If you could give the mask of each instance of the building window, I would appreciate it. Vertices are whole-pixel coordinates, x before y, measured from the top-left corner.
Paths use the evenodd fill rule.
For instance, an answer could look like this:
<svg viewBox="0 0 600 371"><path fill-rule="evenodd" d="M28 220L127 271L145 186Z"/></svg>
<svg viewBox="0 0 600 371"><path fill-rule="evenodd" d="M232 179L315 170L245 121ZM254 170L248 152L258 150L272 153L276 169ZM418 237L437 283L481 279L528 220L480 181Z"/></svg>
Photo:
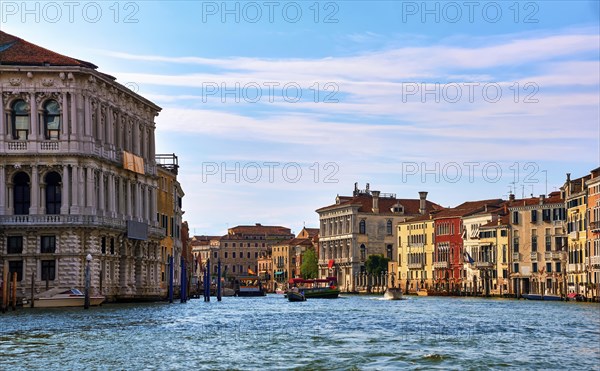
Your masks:
<svg viewBox="0 0 600 371"><path fill-rule="evenodd" d="M531 210L531 219L532 223L536 223L537 221L537 214L538 214L537 210Z"/></svg>
<svg viewBox="0 0 600 371"><path fill-rule="evenodd" d="M41 253L55 253L56 249L56 240L55 236L41 236Z"/></svg>
<svg viewBox="0 0 600 371"><path fill-rule="evenodd" d="M8 237L7 238L7 254L22 254L23 248L23 237L21 236L10 236Z"/></svg>
<svg viewBox="0 0 600 371"><path fill-rule="evenodd" d="M12 281L12 278L13 272L17 272L17 281L21 281L23 277L23 261L21 260L19 261L9 261L9 280Z"/></svg>
<svg viewBox="0 0 600 371"><path fill-rule="evenodd" d="M366 248L364 244L361 244L360 249L360 254L361 260L366 260Z"/></svg>
<svg viewBox="0 0 600 371"><path fill-rule="evenodd" d="M214 254L214 258L217 259L218 257L218 252L215 251Z"/></svg>
<svg viewBox="0 0 600 371"><path fill-rule="evenodd" d="M224 252L224 258L227 259L228 257L228 252Z"/></svg>
<svg viewBox="0 0 600 371"><path fill-rule="evenodd" d="M393 247L390 243L389 245L388 243L386 251L387 253L387 257L389 260L393 260Z"/></svg>
<svg viewBox="0 0 600 371"><path fill-rule="evenodd" d="M387 223L387 233L388 235L392 235L393 233L393 225L392 220L388 220Z"/></svg>
<svg viewBox="0 0 600 371"><path fill-rule="evenodd" d="M517 211L513 211L512 218L513 225L514 224L519 224L519 212Z"/></svg>
<svg viewBox="0 0 600 371"><path fill-rule="evenodd" d="M538 264L536 263L532 263L532 270L534 273L538 272Z"/></svg>
<svg viewBox="0 0 600 371"><path fill-rule="evenodd" d="M251 255L251 253L249 252L247 252L247 258L250 259Z"/></svg>
<svg viewBox="0 0 600 371"><path fill-rule="evenodd" d="M361 220L359 224L359 233L361 234L365 234L366 232L366 222L365 220Z"/></svg>
<svg viewBox="0 0 600 371"><path fill-rule="evenodd" d="M235 273L236 271L236 265L232 265L232 272Z"/></svg>
<svg viewBox="0 0 600 371"><path fill-rule="evenodd" d="M549 262L547 263L546 264L546 272L548 273L552 273L552 264L553 263Z"/></svg>
<svg viewBox="0 0 600 371"><path fill-rule="evenodd" d="M561 272L561 262L556 262L555 265L556 270L555 271L559 273Z"/></svg>
<svg viewBox="0 0 600 371"><path fill-rule="evenodd" d="M110 252L113 256L115 252L114 245L114 238L111 238L110 245Z"/></svg>
<svg viewBox="0 0 600 371"><path fill-rule="evenodd" d="M55 280L56 263L55 260L42 260L41 263L41 279L44 281L49 280L47 281Z"/></svg>
<svg viewBox="0 0 600 371"><path fill-rule="evenodd" d="M27 104L24 100L18 100L13 103L12 108L12 123L13 139L18 140L26 140L28 136L29 130L29 108Z"/></svg>
<svg viewBox="0 0 600 371"><path fill-rule="evenodd" d="M29 177L25 172L20 172L15 175L13 180L14 186L13 193L14 191L14 215L28 215L30 206L30 196Z"/></svg>
<svg viewBox="0 0 600 371"><path fill-rule="evenodd" d="M519 264L517 263L513 263L513 272L515 273L519 273Z"/></svg>
<svg viewBox="0 0 600 371"><path fill-rule="evenodd" d="M46 195L46 214L54 214L52 215L60 214L61 202L61 177L58 173L54 172L50 172L45 176L46 190L45 189Z"/></svg>
<svg viewBox="0 0 600 371"><path fill-rule="evenodd" d="M235 259L236 257L236 252L232 252L232 258Z"/></svg>
<svg viewBox="0 0 600 371"><path fill-rule="evenodd" d="M54 100L48 100L44 105L44 113L45 135L46 140L59 140L60 122L60 107L58 103Z"/></svg>

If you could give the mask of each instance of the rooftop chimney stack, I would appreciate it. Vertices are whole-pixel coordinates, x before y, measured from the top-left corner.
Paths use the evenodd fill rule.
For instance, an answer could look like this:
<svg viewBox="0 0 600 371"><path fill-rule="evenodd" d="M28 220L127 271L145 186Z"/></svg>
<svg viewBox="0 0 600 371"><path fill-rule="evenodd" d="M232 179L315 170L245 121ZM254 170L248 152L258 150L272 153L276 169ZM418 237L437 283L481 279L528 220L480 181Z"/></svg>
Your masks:
<svg viewBox="0 0 600 371"><path fill-rule="evenodd" d="M426 200L428 193L429 192L422 191L420 192L419 193L420 202L419 207L419 212L422 216L423 215L426 213Z"/></svg>
<svg viewBox="0 0 600 371"><path fill-rule="evenodd" d="M542 205L544 204L545 199L545 195L540 195L539 198L539 204Z"/></svg>
<svg viewBox="0 0 600 371"><path fill-rule="evenodd" d="M515 196L512 192L509 196L509 201L513 201L515 200Z"/></svg>
<svg viewBox="0 0 600 371"><path fill-rule="evenodd" d="M378 206L380 191L372 191L373 208L373 213L377 214L378 212L379 214L379 204Z"/></svg>

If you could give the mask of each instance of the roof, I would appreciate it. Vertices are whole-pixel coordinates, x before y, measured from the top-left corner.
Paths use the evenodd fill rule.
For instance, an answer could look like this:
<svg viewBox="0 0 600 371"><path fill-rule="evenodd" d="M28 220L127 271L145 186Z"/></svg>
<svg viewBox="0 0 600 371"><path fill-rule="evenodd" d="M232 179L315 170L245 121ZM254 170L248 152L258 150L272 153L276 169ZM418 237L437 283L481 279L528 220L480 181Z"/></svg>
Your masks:
<svg viewBox="0 0 600 371"><path fill-rule="evenodd" d="M530 197L530 198L505 201L506 206L509 208L514 208L530 206L539 205L540 203L540 197ZM562 199L560 192L553 192L548 195L548 197L544 197L542 204L544 205L549 204L563 204L565 199Z"/></svg>
<svg viewBox="0 0 600 371"><path fill-rule="evenodd" d="M339 202L316 210L318 212L330 210L342 207L357 206L359 212L366 213L373 213L373 198L372 194L361 193L361 194L352 197L346 196L338 196ZM400 199L392 197L379 197L378 204L380 214L395 214L390 210L397 204L401 205L404 209L404 215L414 215L419 214L420 204L420 199ZM429 212L442 209L443 207L430 201L426 201L426 212Z"/></svg>
<svg viewBox="0 0 600 371"><path fill-rule="evenodd" d="M254 226L246 225L238 226L228 229L228 236L223 236L228 238L232 235L236 235L240 236L249 235L274 236L288 236L292 235L290 228L279 226L264 226L257 222Z"/></svg>
<svg viewBox="0 0 600 371"><path fill-rule="evenodd" d="M57 53L36 45L0 30L0 65L16 65L39 66L69 66L84 67L93 69L97 69L97 66L89 62L80 60Z"/></svg>
<svg viewBox="0 0 600 371"><path fill-rule="evenodd" d="M312 238L293 238L288 240L282 241L272 246L297 246L302 245L311 246L313 245L312 240Z"/></svg>
<svg viewBox="0 0 600 371"><path fill-rule="evenodd" d="M493 209L497 209L504 201L501 199L487 199L489 200L469 201L465 202L453 208L444 209L440 211L434 215L434 219L438 219L460 217L466 216L470 214L476 213L481 211L485 211L486 207ZM490 213L493 210L489 210Z"/></svg>

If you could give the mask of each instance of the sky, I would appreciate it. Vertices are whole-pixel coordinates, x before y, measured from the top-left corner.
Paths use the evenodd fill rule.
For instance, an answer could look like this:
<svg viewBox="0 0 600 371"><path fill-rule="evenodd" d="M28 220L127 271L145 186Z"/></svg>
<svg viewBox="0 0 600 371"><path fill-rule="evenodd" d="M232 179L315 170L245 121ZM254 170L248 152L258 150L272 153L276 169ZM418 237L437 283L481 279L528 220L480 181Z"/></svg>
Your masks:
<svg viewBox="0 0 600 371"><path fill-rule="evenodd" d="M468 200L507 198L511 191L519 197L544 194L558 190L570 172L575 179L600 166L600 7L598 1L166 1L117 1L29 2L1 0L0 5L0 29L48 49L98 65L100 70L163 108L156 120L157 153L175 153L179 158L179 179L185 192L184 215L194 235L220 235L232 226L258 223L287 226L297 234L303 226L319 227L317 209L334 203L336 195L351 195L355 184L402 198L418 198L418 191L429 191L428 199L443 206L454 206Z"/></svg>

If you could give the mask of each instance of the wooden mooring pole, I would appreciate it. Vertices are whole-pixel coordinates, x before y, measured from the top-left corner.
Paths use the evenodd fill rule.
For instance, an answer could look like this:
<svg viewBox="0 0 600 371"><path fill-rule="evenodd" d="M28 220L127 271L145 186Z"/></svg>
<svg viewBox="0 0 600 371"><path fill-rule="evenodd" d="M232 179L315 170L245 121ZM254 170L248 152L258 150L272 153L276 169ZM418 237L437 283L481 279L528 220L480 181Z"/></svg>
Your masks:
<svg viewBox="0 0 600 371"><path fill-rule="evenodd" d="M11 301L13 311L16 310L17 294L17 272L13 272L12 282Z"/></svg>
<svg viewBox="0 0 600 371"><path fill-rule="evenodd" d="M2 310L3 314L6 310L8 305L8 273L7 264L5 264L3 272L2 289Z"/></svg>

